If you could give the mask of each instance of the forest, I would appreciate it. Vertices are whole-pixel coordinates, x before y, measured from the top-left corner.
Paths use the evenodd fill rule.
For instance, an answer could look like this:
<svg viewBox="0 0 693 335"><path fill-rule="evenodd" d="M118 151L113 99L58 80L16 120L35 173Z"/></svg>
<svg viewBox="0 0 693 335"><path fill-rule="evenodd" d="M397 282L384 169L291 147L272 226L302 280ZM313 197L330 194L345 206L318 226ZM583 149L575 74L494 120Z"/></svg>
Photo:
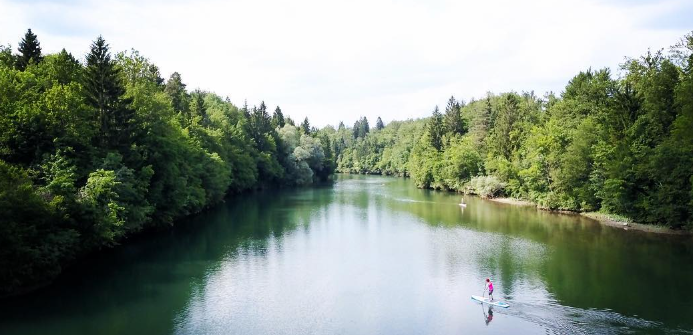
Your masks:
<svg viewBox="0 0 693 335"><path fill-rule="evenodd" d="M333 172L393 175L412 178L418 187L469 193L485 197L505 196L528 200L545 209L615 214L641 223L665 225L677 229L693 228L693 32L668 50L648 51L644 56L626 59L616 75L608 69L586 70L573 77L560 94L549 93L540 98L532 92L492 94L466 102L451 97L442 111L436 106L429 118L385 123L378 117L372 128L365 116L349 126L314 128L306 118L297 124L277 106L272 112L263 102L251 107L233 105L229 99L200 89L189 90L177 71L165 80L155 64L135 50L113 53L101 35L94 41L83 61L65 50L55 54L43 54L37 36L29 29L16 48L0 45L0 213L0 296L22 293L47 284L72 263L93 251L115 246L138 232L168 228L181 218L199 212L241 192L277 187L292 187L327 180Z"/></svg>
<svg viewBox="0 0 693 335"><path fill-rule="evenodd" d="M533 92L491 94L466 102L451 97L442 113L436 105L430 118L391 122L385 127L380 119L372 131L364 117L351 130L340 127L338 135L333 138L340 172L410 176L418 187L463 192L488 197L505 196L532 201L543 209L607 213L640 223L664 225L675 229L690 229L693 224L693 39L691 32L669 50L649 51L639 58L626 58L617 76L608 69L582 71L570 80L560 95L550 93L538 98Z"/></svg>
<svg viewBox="0 0 693 335"><path fill-rule="evenodd" d="M49 283L69 264L92 251L117 245L133 233L170 227L176 220L217 204L228 196L253 189L305 185L326 179L334 171L336 162L329 134L311 127L307 118L298 126L277 107L272 113L262 101L258 106L238 108L226 98L198 89L189 91L177 72L164 81L156 65L136 51L112 53L101 35L92 44L85 60L80 61L64 49L56 54L43 54L38 37L29 29L15 51L9 46L0 45L0 214L0 296L21 293Z"/></svg>

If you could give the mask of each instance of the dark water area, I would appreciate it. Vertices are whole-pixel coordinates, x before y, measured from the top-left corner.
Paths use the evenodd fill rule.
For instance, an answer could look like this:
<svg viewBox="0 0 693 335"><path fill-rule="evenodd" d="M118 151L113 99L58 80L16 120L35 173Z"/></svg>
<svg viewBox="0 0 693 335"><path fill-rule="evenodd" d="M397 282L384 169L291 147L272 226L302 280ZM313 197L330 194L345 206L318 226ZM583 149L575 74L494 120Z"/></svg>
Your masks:
<svg viewBox="0 0 693 335"><path fill-rule="evenodd" d="M691 333L693 329L693 237L650 234L605 226L582 216L555 214L466 196L467 208L458 207L461 195L416 189L410 180L398 178L340 175L334 185L292 190L270 191L236 197L215 208L178 224L175 229L135 241L96 256L61 276L53 285L31 294L0 301L0 334L406 334L517 333L628 334ZM495 297L512 305L507 310L470 301L470 295L481 295L487 276L495 283Z"/></svg>

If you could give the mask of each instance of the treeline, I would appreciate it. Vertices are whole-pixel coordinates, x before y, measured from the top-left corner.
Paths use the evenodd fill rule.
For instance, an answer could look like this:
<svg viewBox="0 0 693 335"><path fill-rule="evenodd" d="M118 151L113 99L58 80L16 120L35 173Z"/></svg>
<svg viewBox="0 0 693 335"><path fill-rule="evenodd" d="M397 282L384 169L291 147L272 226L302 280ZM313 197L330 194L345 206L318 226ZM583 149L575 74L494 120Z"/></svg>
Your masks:
<svg viewBox="0 0 693 335"><path fill-rule="evenodd" d="M114 245L130 234L146 229L170 225L178 218L197 212L220 201L227 195L261 187L301 185L328 178L336 164L330 135L311 127L306 117L300 128L277 107L272 114L263 101L259 106L237 108L226 98L200 90L188 91L178 72L165 81L156 66L135 51L112 54L103 38L94 41L84 63L63 49L60 53L43 55L36 35L29 30L20 43L16 55L9 46L0 46L0 214L0 296L30 289L53 279L66 263L92 250Z"/></svg>
<svg viewBox="0 0 693 335"><path fill-rule="evenodd" d="M338 154L338 172L371 173L410 176L419 187L469 192L491 197L502 195L531 200L544 208L577 211L600 211L621 215L642 223L664 224L676 228L693 227L693 34L688 34L666 56L662 51L650 52L639 58L629 59L622 65L620 78L614 78L608 69L581 72L569 82L560 96L549 94L541 99L532 93L488 94L485 98L464 103L451 97L443 113L436 108L428 119L389 123L383 130L372 131L347 142Z"/></svg>

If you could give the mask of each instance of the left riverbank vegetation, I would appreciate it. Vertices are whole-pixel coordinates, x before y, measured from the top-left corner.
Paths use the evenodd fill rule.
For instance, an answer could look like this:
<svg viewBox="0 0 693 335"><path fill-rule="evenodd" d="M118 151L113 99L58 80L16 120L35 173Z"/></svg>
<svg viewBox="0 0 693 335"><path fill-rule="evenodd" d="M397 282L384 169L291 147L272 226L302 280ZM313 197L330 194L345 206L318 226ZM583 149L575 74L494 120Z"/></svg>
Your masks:
<svg viewBox="0 0 693 335"><path fill-rule="evenodd" d="M156 65L136 51L112 53L103 37L96 38L83 62L64 49L57 54L43 54L38 37L29 29L16 49L0 45L0 226L0 296L26 291L49 282L61 272L65 265L91 251L116 245L130 234L172 225L176 219L198 212L223 200L226 196L258 188L304 185L328 178L337 165L330 134L333 128L319 130L311 127L307 118L298 126L277 107L271 112L263 101L257 106L235 106L229 99L198 89L188 90L179 73L174 73L165 81Z"/></svg>
<svg viewBox="0 0 693 335"><path fill-rule="evenodd" d="M336 137L339 172L410 176L419 187L474 193L484 197L507 196L531 201L546 209L589 212L596 211L621 216L640 223L665 225L677 229L692 229L693 218L693 32L668 50L650 51L638 58L629 58L622 64L617 79L609 69L587 70L573 77L560 95L550 94L538 98L533 92L493 94L466 103L451 97L442 112L436 105L430 118L395 122L370 130L366 118L357 122L352 129L340 129L341 136Z"/></svg>

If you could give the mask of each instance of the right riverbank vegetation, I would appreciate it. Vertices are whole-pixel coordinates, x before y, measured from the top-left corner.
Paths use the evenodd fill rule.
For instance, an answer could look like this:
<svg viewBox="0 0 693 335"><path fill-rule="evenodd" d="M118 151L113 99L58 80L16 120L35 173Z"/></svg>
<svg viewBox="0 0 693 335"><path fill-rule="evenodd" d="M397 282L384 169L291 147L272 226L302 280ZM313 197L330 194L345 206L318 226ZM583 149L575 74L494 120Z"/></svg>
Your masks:
<svg viewBox="0 0 693 335"><path fill-rule="evenodd" d="M643 57L625 59L616 77L609 69L583 71L571 79L560 96L551 93L539 98L533 92L492 94L466 103L451 97L442 112L436 105L430 118L392 122L384 127L380 121L374 130L362 129L367 120L361 119L351 130L352 136L345 135L335 139L339 172L410 176L418 187L465 192L487 197L506 196L530 201L545 209L604 213L641 223L664 225L677 229L691 229L693 221L693 34L689 34L668 51L647 52Z"/></svg>

